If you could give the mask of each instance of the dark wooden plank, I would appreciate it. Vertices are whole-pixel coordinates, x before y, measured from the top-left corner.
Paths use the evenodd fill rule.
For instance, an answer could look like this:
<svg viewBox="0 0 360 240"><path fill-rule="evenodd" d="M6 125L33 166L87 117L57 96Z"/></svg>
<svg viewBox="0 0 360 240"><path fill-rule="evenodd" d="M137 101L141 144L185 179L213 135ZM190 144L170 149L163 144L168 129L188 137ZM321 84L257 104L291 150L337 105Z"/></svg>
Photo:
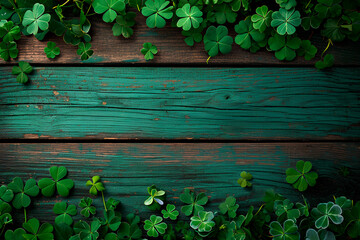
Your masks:
<svg viewBox="0 0 360 240"><path fill-rule="evenodd" d="M261 140L329 140L358 139L360 135L359 68L338 68L328 72L322 72L312 68L242 68L238 69L204 68L157 68L71 67L36 67L30 84L22 85L16 82L10 67L2 67L0 78L0 111L2 115L0 119L1 139L59 139L63 138L84 139L206 139Z"/></svg>
<svg viewBox="0 0 360 240"><path fill-rule="evenodd" d="M319 175L318 184L304 193L311 202L318 200L328 201L335 195L345 194L359 200L360 160L360 143L268 143L264 144L218 143L163 143L96 143L30 144L0 144L1 165L0 178L0 184L8 183L15 176L19 176L24 179L33 178L38 180L49 175L48 168L55 165L68 167L69 173L68 177L74 180L76 189L66 201L77 204L81 197L89 195L85 183L92 175L101 175L107 191L106 196L111 196L121 200L124 212L137 211L144 217L148 217L150 213L143 204L147 194L146 187L153 184L167 191L169 200L177 205L182 205L177 198L184 187L194 187L200 191L204 191L210 198L208 209L216 210L217 206L228 195L234 195L240 203L241 209L260 202L266 189L272 188L293 200L301 199L301 194L294 190L291 185L285 183L285 170L295 165L296 161L301 160L311 161ZM53 219L51 209L55 201L62 200L58 197L48 198L40 197L34 201L35 210L30 211L29 216L37 216L43 220ZM245 190L236 184L241 171L247 171L253 174L253 188ZM348 167L351 175L345 178L338 173L340 167ZM100 197L95 202L100 208L101 204ZM352 186L347 189L343 186Z"/></svg>
<svg viewBox="0 0 360 240"><path fill-rule="evenodd" d="M92 43L95 53L91 60L83 62L85 64L134 64L146 62L140 51L144 42L151 42L159 48L159 53L154 60L146 63L150 65L168 64L175 65L179 64L200 65L206 65L206 60L208 56L204 50L203 43L190 47L185 44L184 38L181 34L181 29L168 26L162 29L151 29L146 26L144 17L139 14L136 20L137 24L134 30L135 34L129 39L125 39L121 37L114 37L112 31L112 25L101 22L96 22L93 26L92 33L93 39ZM34 63L58 64L69 63L82 63L79 57L76 53L77 47L70 45L66 45L61 38L54 36L50 36L41 42L33 37L24 37L18 42L20 53L17 60L28 61ZM311 61L305 61L302 56L298 58L293 62L287 63L277 60L272 53L265 51L253 54L240 48L239 46L234 44L232 53L227 55L221 55L211 59L210 64L243 66L244 65L305 65L310 66L314 64L315 60ZM338 43L329 51L336 56L336 66L360 66L360 44L349 41ZM43 50L48 41L54 41L61 49L61 54L56 60L48 60ZM326 39L318 38L313 38L314 44L320 49L316 61L319 60L322 51L326 45ZM0 64L7 63L0 59ZM233 38L236 34L232 31ZM302 36L306 39L310 36Z"/></svg>

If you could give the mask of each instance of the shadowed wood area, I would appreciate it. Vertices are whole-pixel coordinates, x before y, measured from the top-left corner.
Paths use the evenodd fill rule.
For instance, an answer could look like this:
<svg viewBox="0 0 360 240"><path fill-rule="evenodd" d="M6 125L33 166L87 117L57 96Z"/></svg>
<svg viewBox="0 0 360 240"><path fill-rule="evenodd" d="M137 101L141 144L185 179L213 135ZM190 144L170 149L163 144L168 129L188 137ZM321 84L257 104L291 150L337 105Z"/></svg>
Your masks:
<svg viewBox="0 0 360 240"><path fill-rule="evenodd" d="M285 182L285 170L289 167L294 167L297 160L311 161L319 175L317 185L304 193L311 203L317 200L328 201L332 199L332 195L338 196L345 194L350 198L359 198L359 193L356 188L342 186L354 186L359 182L360 170L360 145L356 143L333 143L203 143L145 143L74 143L52 144L47 143L37 144L0 144L1 166L0 184L9 183L15 174L25 179L32 178L38 179L49 176L48 169L52 166L66 166L69 172L68 177L75 181L75 191L71 192L71 197L65 200L75 204L79 202L81 197L89 195L85 182L94 175L101 175L107 191L107 195L121 200L124 213L138 211L143 218L149 217L151 213L143 204L147 194L146 186L154 184L168 193L168 200L180 206L179 196L184 187L194 187L199 191L204 191L210 198L209 210L216 210L219 203L223 201L227 195L234 195L237 199L242 210L253 204L258 206L266 189L273 188L278 192L293 200L298 200L302 195ZM54 217L51 210L55 201L61 201L60 197L47 198L39 197L33 200L34 208L30 211L29 216L35 216L44 221L53 221ZM241 171L247 171L253 174L253 189L243 189L236 183ZM343 177L339 172L339 167L348 167L350 172L349 177ZM102 203L99 197L95 202L100 208Z"/></svg>
<svg viewBox="0 0 360 240"><path fill-rule="evenodd" d="M359 80L360 68L335 68L328 72L324 72L311 68L159 68L113 68L36 67L29 85L19 85L11 73L11 67L2 67L0 78L0 110L2 114L0 121L1 130L0 137L5 139L168 139L271 140L329 140L358 139L360 135Z"/></svg>
<svg viewBox="0 0 360 240"><path fill-rule="evenodd" d="M94 51L94 55L90 60L82 62L76 52L78 46L67 45L62 38L54 35L50 35L41 42L34 37L28 37L24 36L18 41L19 51L19 56L16 60L47 64L78 64L80 63L93 65L96 64L128 64L145 63L152 66L166 65L168 66L175 65L194 64L207 66L206 61L208 57L202 42L192 47L187 46L184 41L185 37L181 35L181 29L170 27L170 22L165 28L159 29L151 29L146 26L146 18L139 14L136 19L137 24L134 29L134 35L129 39L113 36L112 29L112 24L107 24L101 21L94 23L91 31L92 39L92 47ZM316 61L320 60L320 55L327 45L327 40L316 36L311 38L314 45L318 47L318 53L316 58L310 61L306 61L303 57L297 57L295 61L291 62L285 62L277 60L272 52L268 52L264 50L254 54L242 49L237 45L233 43L233 51L227 55L220 55L215 57L210 60L210 64L229 66L257 65L256 66L276 65L280 66L301 65L313 66ZM330 49L329 53L333 53L335 57L335 64L338 66L360 66L360 44L350 41L346 41L341 43L337 43ZM146 62L140 51L144 42L150 42L158 46L159 52L152 61ZM48 41L54 41L61 50L61 55L54 60L49 60L44 53L44 49ZM229 31L232 37L236 36L235 31ZM304 39L309 39L310 36L303 36ZM7 64L2 60L0 60L0 64Z"/></svg>

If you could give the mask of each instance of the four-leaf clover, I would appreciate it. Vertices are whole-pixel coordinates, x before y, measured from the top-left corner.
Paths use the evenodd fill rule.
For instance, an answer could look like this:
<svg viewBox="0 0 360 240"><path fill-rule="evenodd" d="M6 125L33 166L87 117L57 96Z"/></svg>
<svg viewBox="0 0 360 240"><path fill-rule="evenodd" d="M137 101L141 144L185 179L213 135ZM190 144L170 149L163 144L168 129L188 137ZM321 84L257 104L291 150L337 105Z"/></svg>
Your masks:
<svg viewBox="0 0 360 240"><path fill-rule="evenodd" d="M15 195L12 202L13 205L16 209L25 208L29 206L31 202L31 198L29 197L34 197L38 195L39 193L39 188L36 183L35 179L30 179L26 181L25 186L22 179L18 177L15 177L12 182L8 184L8 188L12 190L15 194Z"/></svg>
<svg viewBox="0 0 360 240"><path fill-rule="evenodd" d="M268 7L265 5L262 6L257 8L256 10L256 14L255 14L251 16L251 20L253 24L253 28L259 30L260 32L264 32L266 29L266 28L270 26L272 18L271 19L272 11L268 11Z"/></svg>
<svg viewBox="0 0 360 240"><path fill-rule="evenodd" d="M275 57L280 60L284 60L289 61L293 60L296 56L296 52L295 50L299 49L301 44L301 39L296 37L287 36L282 36L278 34L273 35L275 36L269 38L268 43L271 50L275 51Z"/></svg>
<svg viewBox="0 0 360 240"><path fill-rule="evenodd" d="M86 43L80 42L78 46L77 54L80 56L82 61L88 60L93 54L93 50L91 49L91 45L90 43Z"/></svg>
<svg viewBox="0 0 360 240"><path fill-rule="evenodd" d="M301 23L300 13L294 9L293 9L289 11L282 8L280 8L279 11L272 13L272 18L274 19L270 22L272 27L277 27L276 29L278 33L278 34L283 35L287 34L290 35L294 34L296 30L296 26L297 28Z"/></svg>
<svg viewBox="0 0 360 240"><path fill-rule="evenodd" d="M160 216L152 215L150 217L150 220L145 220L145 222L144 229L147 230L147 235L151 237L155 237L155 238L159 236L159 234L164 234L166 230L167 226L167 224L161 221L164 219Z"/></svg>
<svg viewBox="0 0 360 240"><path fill-rule="evenodd" d="M163 216L165 219L170 218L172 220L176 220L179 214L179 213L176 209L175 205L169 204L167 204L166 209L167 210L163 210L160 212L164 215Z"/></svg>
<svg viewBox="0 0 360 240"><path fill-rule="evenodd" d="M222 54L226 54L228 53L232 50L233 38L229 36L228 35L228 31L227 27L223 26L217 26L219 27L211 26L207 29L205 36L204 37L204 43L205 49L208 53L209 56L212 57L216 56L219 52L219 50Z"/></svg>
<svg viewBox="0 0 360 240"><path fill-rule="evenodd" d="M87 197L88 198L82 198L79 204L79 205L82 209L80 213L82 215L86 217L89 217L91 213L93 216L96 212L96 208L92 205L93 200L91 198Z"/></svg>
<svg viewBox="0 0 360 240"><path fill-rule="evenodd" d="M287 169L286 172L287 178L286 176L286 181L291 184L293 184L294 188L299 190L300 191L305 191L308 187L309 185L313 187L316 183L316 179L318 178L318 174L315 172L310 172L312 168L312 166L311 162L307 161L305 162L301 160L296 163L296 169L292 168Z"/></svg>
<svg viewBox="0 0 360 240"><path fill-rule="evenodd" d="M49 169L52 179L48 178L44 178L40 180L39 181L39 186L41 190L41 192L44 196L49 197L53 196L56 189L60 196L65 197L69 195L69 191L74 187L74 183L73 180L69 179L63 179L67 174L67 170L64 166L56 167L58 166L54 166Z"/></svg>
<svg viewBox="0 0 360 240"><path fill-rule="evenodd" d="M192 217L191 216L191 221L190 226L194 229L199 231L200 232L210 232L215 225L215 222L213 221L214 215L212 212L200 211L199 210L198 214Z"/></svg>
<svg viewBox="0 0 360 240"><path fill-rule="evenodd" d="M194 6L191 7L189 3L187 3L181 8L177 9L176 14L180 19L178 21L176 26L181 27L186 31L190 30L192 27L195 28L199 28L200 24L203 20L202 16L203 14L199 9L198 7Z"/></svg>
<svg viewBox="0 0 360 240"><path fill-rule="evenodd" d="M47 47L44 48L44 52L45 52L47 57L53 59L57 56L60 55L60 48L58 47L56 47L56 43L55 43L51 41L50 40L47 44Z"/></svg>
<svg viewBox="0 0 360 240"><path fill-rule="evenodd" d="M95 12L99 14L103 14L103 21L108 22L113 22L117 16L117 12L119 12L125 9L125 4L123 0L95 0L93 3L93 7Z"/></svg>
<svg viewBox="0 0 360 240"><path fill-rule="evenodd" d="M161 0L147 0L145 3L145 7L143 7L141 12L146 18L147 16L146 22L147 26L151 28L162 28L164 27L166 23L165 19L171 19L173 15L172 8L173 10L173 6L167 7L168 6L170 2L169 1Z"/></svg>
<svg viewBox="0 0 360 240"><path fill-rule="evenodd" d="M24 27L27 27L26 31L30 34L36 35L38 33L39 29L43 31L47 30L49 27L49 22L51 18L51 15L46 13L47 14L44 14L45 10L45 6L43 4L35 3L32 10L27 10L25 13L22 23Z"/></svg>
<svg viewBox="0 0 360 240"><path fill-rule="evenodd" d="M180 199L183 203L187 204L189 204L182 207L181 210L186 216L190 216L193 212L194 215L197 215L199 211L205 210L203 209L205 208L201 205L205 205L208 201L208 198L205 193L199 193L195 198L195 193L191 191L189 190L191 189L186 188L184 191L184 193L180 195Z"/></svg>

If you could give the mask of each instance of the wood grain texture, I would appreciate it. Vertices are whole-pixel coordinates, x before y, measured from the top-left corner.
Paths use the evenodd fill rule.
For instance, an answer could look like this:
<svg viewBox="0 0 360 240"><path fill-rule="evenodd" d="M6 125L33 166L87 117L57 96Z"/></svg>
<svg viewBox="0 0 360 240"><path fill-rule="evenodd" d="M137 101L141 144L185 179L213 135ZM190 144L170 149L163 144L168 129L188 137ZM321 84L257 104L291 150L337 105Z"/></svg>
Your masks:
<svg viewBox="0 0 360 240"><path fill-rule="evenodd" d="M5 139L144 139L220 139L243 140L329 140L358 139L360 135L360 99L360 68L338 68L328 72L323 72L308 68L170 68L63 67L36 67L30 78L32 83L25 85L18 84L9 67L2 67L0 77L0 110L2 115L0 119L0 138Z"/></svg>
<svg viewBox="0 0 360 240"><path fill-rule="evenodd" d="M134 30L134 35L129 39L113 36L112 29L112 25L97 21L93 25L91 34L93 37L92 45L94 50L94 56L88 61L82 62L76 53L77 47L70 45L66 45L61 37L49 36L41 42L33 37L24 37L18 42L20 54L17 60L34 63L53 64L75 63L92 64L129 64L146 63L144 58L140 51L144 42L150 42L154 44L158 47L159 51L154 60L147 62L148 65L195 65L206 65L207 54L204 50L203 43L198 44L194 47L190 47L185 44L184 39L179 28L173 28L168 25L162 29L151 29L147 27L145 23L146 19L139 14L136 19L137 23ZM305 61L303 57L299 57L294 61L289 63L280 61L275 58L273 53L266 52L266 50L253 54L240 48L238 45L234 44L232 53L226 55L220 55L215 57L210 60L210 64L232 66L254 65L258 66L271 65L277 65L281 66L288 65L302 65L313 66L314 62L320 59L320 54L326 46L326 40L315 36L312 40L319 49L316 59L309 61ZM337 66L360 66L360 44L349 41L346 41L342 43L338 43L329 51L335 55ZM49 60L46 56L43 50L46 45L47 41L55 41L61 50L61 55L54 60ZM231 36L236 37L235 31L231 31ZM7 63L0 60L0 65ZM307 40L310 36L303 36Z"/></svg>
<svg viewBox="0 0 360 240"><path fill-rule="evenodd" d="M197 191L204 191L210 198L208 209L215 210L220 202L224 200L227 195L234 195L243 210L253 204L258 205L266 189L273 188L278 192L295 201L301 199L301 194L285 182L285 169L293 167L298 160L311 161L319 175L317 185L304 193L313 206L315 201L329 201L333 195L338 196L345 193L349 198L359 199L360 163L360 143L269 143L265 144L255 143L251 144L231 143L160 143L74 143L52 144L12 144L4 143L0 145L1 165L0 184L9 183L14 176L19 176L24 179L33 178L37 180L49 176L48 169L54 165L67 167L69 172L68 177L75 180L75 190L66 201L77 204L81 197L89 195L85 182L94 175L100 175L105 183L107 197L114 197L122 201L122 209L126 212L136 211L141 213L142 217L149 217L150 213L143 204L147 194L146 187L153 184L168 192L168 200L179 206L181 201L177 198L185 187L195 187ZM55 218L51 211L54 201L61 201L60 197L47 198L39 197L34 202L34 209L30 211L29 216L37 216L43 220L49 220ZM241 171L248 171L254 176L252 189L243 189L236 183ZM339 174L339 167L348 167L351 176L344 177ZM101 199L97 198L95 203L101 208ZM346 188L342 186L353 186Z"/></svg>

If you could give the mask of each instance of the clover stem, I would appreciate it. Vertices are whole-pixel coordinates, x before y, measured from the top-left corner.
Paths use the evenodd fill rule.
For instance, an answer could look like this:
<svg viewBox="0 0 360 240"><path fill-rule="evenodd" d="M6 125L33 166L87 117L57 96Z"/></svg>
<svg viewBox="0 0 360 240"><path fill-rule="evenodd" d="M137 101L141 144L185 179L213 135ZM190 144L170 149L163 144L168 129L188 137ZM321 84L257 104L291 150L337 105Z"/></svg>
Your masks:
<svg viewBox="0 0 360 240"><path fill-rule="evenodd" d="M5 228L5 225L4 225L0 233L0 235L1 237L3 233Z"/></svg>
<svg viewBox="0 0 360 240"><path fill-rule="evenodd" d="M210 55L209 57L206 61L207 65L211 57Z"/></svg>
<svg viewBox="0 0 360 240"><path fill-rule="evenodd" d="M140 8L138 4L137 3L137 8L140 13Z"/></svg>
<svg viewBox="0 0 360 240"><path fill-rule="evenodd" d="M310 0L305 7L306 10L308 7L312 1L313 0Z"/></svg>
<svg viewBox="0 0 360 240"><path fill-rule="evenodd" d="M257 215L266 204L262 204L259 209L256 213L255 216Z"/></svg>
<svg viewBox="0 0 360 240"><path fill-rule="evenodd" d="M331 44L332 46L333 44L333 43L331 39L328 39L328 43L327 46L323 52L322 51L321 58L323 56L326 51L327 51Z"/></svg>
<svg viewBox="0 0 360 240"><path fill-rule="evenodd" d="M102 195L102 198L105 210L107 212L106 204L105 201L103 191L101 191Z"/></svg>
<svg viewBox="0 0 360 240"><path fill-rule="evenodd" d="M24 206L24 216L25 224L27 222L27 218L26 209Z"/></svg>

